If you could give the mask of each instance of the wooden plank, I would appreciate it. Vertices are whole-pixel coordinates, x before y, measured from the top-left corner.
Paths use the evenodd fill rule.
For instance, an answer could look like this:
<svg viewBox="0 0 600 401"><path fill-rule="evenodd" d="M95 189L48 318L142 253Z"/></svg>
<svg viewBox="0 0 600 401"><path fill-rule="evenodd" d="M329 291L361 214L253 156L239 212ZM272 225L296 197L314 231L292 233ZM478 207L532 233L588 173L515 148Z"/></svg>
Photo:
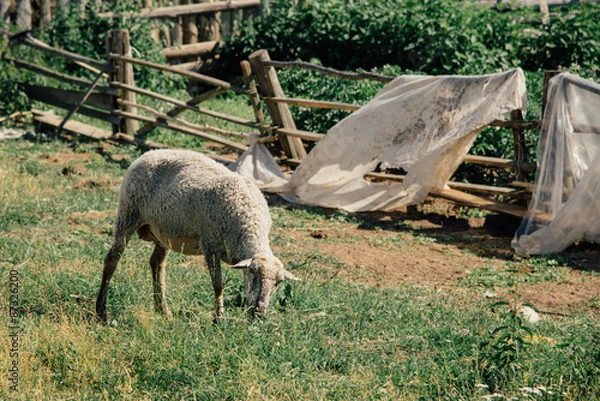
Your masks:
<svg viewBox="0 0 600 401"><path fill-rule="evenodd" d="M194 80L235 92L241 94L249 95L249 91L241 87L222 80L205 75L168 66L138 59L128 56L123 56L112 54L109 56L113 59L160 70L184 76L190 79Z"/></svg>
<svg viewBox="0 0 600 401"><path fill-rule="evenodd" d="M527 120L518 119L514 120L494 120L487 125L492 126L514 129L528 130L539 129L541 125L541 120Z"/></svg>
<svg viewBox="0 0 600 401"><path fill-rule="evenodd" d="M111 132L76 121L70 120L65 123L63 130L69 132L96 139L107 139L112 136L112 132ZM34 114L34 119L39 122L55 127L55 128L59 126L63 120L61 116L38 110L31 110Z"/></svg>
<svg viewBox="0 0 600 401"><path fill-rule="evenodd" d="M189 122L185 120L170 116L167 114L158 111L146 105L136 104L137 108L145 111L152 114L160 121L162 120L171 121L175 124L180 125L186 126L199 131L216 133L220 135L232 137L240 139L248 140L248 134L240 132L227 131L218 127L211 126L207 124L201 125L194 124ZM121 101L120 99L119 104L127 105L127 101Z"/></svg>
<svg viewBox="0 0 600 401"><path fill-rule="evenodd" d="M81 106L77 112L78 114L114 124L116 124L119 122L119 118L107 112L94 109L85 106ZM36 100L46 104L66 110L70 110L73 106L73 102L63 102L60 98L49 96L44 97L39 99L35 96L30 96L31 100Z"/></svg>
<svg viewBox="0 0 600 401"><path fill-rule="evenodd" d="M286 103L286 104L304 107L320 108L325 109L334 109L350 111L355 111L361 108L361 106L339 102L322 101L307 99L296 98L274 97L264 97L265 102L269 102Z"/></svg>
<svg viewBox="0 0 600 401"><path fill-rule="evenodd" d="M228 115L210 110L192 105L182 101L163 95L158 94L151 91L136 87L125 85L116 82L112 84L116 87L122 88L141 94L185 108L185 109L194 111L238 124L258 129L259 125L253 121L233 116Z"/></svg>
<svg viewBox="0 0 600 401"><path fill-rule="evenodd" d="M523 218L527 212L527 208L522 206L497 201L466 193L456 189L449 189L431 188L430 195L439 196L453 201L457 203L510 215L516 217ZM515 190L511 188L484 186L472 184L467 184L452 182L446 183L452 188L476 189L481 192L485 190L492 193L505 195L515 193ZM402 181L405 176L401 175L378 173L370 173L365 176L370 177L386 179L397 181ZM296 167L302 160L296 159L286 159L281 161Z"/></svg>
<svg viewBox="0 0 600 401"><path fill-rule="evenodd" d="M127 143L146 147L152 149L178 149L178 148L163 144L143 139L138 138L133 136L122 133L119 133L114 136L114 139ZM204 155L212 159L221 163L226 164L235 162L235 160L219 155L212 154L208 154L204 153Z"/></svg>
<svg viewBox="0 0 600 401"><path fill-rule="evenodd" d="M144 9L142 12L133 14L132 16L152 18L175 18L188 15L214 13L224 11L231 11L246 8L260 7L260 0L243 0L233 1L229 1L223 1L212 3L191 4L167 7L159 7L152 9ZM112 18L116 15L111 12L101 13L96 15L101 18Z"/></svg>
<svg viewBox="0 0 600 401"><path fill-rule="evenodd" d="M17 40L21 43L36 49L72 60L91 65L100 69L105 62L93 59L74 53L52 47L41 41L32 37L28 32L26 35L19 35ZM0 30L0 34L7 35L11 40L14 35L4 30Z"/></svg>
<svg viewBox="0 0 600 401"><path fill-rule="evenodd" d="M86 79L75 77L55 71L45 67L14 59L10 57L4 56L5 59L12 62L15 66L29 70L49 77L60 81L86 88L90 86L92 82ZM105 86L97 86L97 91L103 93L114 95L117 93L113 89Z"/></svg>
<svg viewBox="0 0 600 401"><path fill-rule="evenodd" d="M72 90L68 90L42 86L25 84L22 84L25 92L29 98L35 100L58 107L64 108L68 109L82 97L83 92ZM105 110L112 110L112 104L110 96L105 94L92 94L86 102L87 105ZM106 113L97 115L106 115Z"/></svg>
<svg viewBox="0 0 600 401"><path fill-rule="evenodd" d="M469 191L481 193L486 193L495 195L514 196L519 196L523 195L523 191L514 188L482 185L477 184L448 181L447 184L450 188L462 191ZM386 180L403 181L406 175L371 172L365 176Z"/></svg>
<svg viewBox="0 0 600 401"><path fill-rule="evenodd" d="M59 135L65 124L70 118L73 114L77 112L90 97L93 91L97 85L99 81L103 76L110 65L111 64L107 61L103 66L90 86L85 92L74 106L70 109L68 113L64 118L61 124L57 127L56 132L57 135Z"/></svg>
<svg viewBox="0 0 600 401"><path fill-rule="evenodd" d="M187 110L187 106L191 105L195 105L202 102L217 96L226 92L223 88L218 87L203 93L185 102L186 107L178 106L168 111L166 114L171 117L174 117L178 115ZM146 135L154 129L157 126L153 124L148 124L136 131L136 136L140 136L142 137Z"/></svg>
<svg viewBox="0 0 600 401"><path fill-rule="evenodd" d="M298 61L281 61L269 60L264 63L267 66L279 68L299 68L306 69L318 72L324 75L338 77L336 78L355 80L371 80L385 83L389 83L395 78L370 72L356 73L336 70L336 69L325 67L306 62Z"/></svg>
<svg viewBox="0 0 600 401"><path fill-rule="evenodd" d="M302 139L314 141L318 141L322 140L325 136L324 134L316 133L294 129L286 128L271 128L272 131L278 134L282 134L286 136ZM291 158L294 159L296 158Z"/></svg>
<svg viewBox="0 0 600 401"><path fill-rule="evenodd" d="M506 169L517 168L517 166L520 166L521 170L527 172L534 172L536 169L536 164L531 162L517 163L516 161L507 159L491 157L471 155L467 155L463 158L463 162L506 168Z"/></svg>
<svg viewBox="0 0 600 401"><path fill-rule="evenodd" d="M214 52L219 44L215 41L205 41L207 42L202 42L190 44L186 44L179 46L164 49L163 53L167 59L172 59L188 57L200 57L205 56Z"/></svg>
<svg viewBox="0 0 600 401"><path fill-rule="evenodd" d="M226 140L226 139L219 137L194 129L169 123L169 121L164 121L154 120L154 119L136 114L124 112L119 110L114 110L114 114L122 117L129 118L148 123L152 123L157 126L170 129L201 138L222 144L241 153L247 150L249 148L242 144Z"/></svg>
<svg viewBox="0 0 600 401"><path fill-rule="evenodd" d="M488 199L456 190L452 189L447 189L431 188L430 194L448 199L460 204L501 213L509 215L514 217L523 218L527 212L527 208L522 206L497 201Z"/></svg>

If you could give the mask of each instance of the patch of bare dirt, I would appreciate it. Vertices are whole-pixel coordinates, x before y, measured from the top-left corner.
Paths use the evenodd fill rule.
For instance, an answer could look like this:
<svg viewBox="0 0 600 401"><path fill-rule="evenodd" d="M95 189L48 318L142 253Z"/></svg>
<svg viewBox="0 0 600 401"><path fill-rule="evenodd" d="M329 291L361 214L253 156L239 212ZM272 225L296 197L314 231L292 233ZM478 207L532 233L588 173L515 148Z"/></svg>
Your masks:
<svg viewBox="0 0 600 401"><path fill-rule="evenodd" d="M358 222L339 223L334 221L307 222L308 229L273 228L277 233L291 238L294 246L323 254L339 262L337 276L369 285L384 287L395 287L405 284L417 285L445 291L452 291L460 288L460 282L476 268L486 267L504 270L515 257L510 242L520 221L505 216L467 217L460 207L440 199L428 198L424 203L397 213L370 213L357 215ZM560 265L568 267L568 276L562 280L520 285L518 289L522 302L530 302L543 311L552 315L566 313L572 308L581 307L600 312L600 276L592 272L600 272L600 245L580 244L571 247L562 253L554 256ZM492 288L500 297L507 294L507 288ZM274 250L285 252L285 247ZM482 297L485 289L481 288Z"/></svg>
<svg viewBox="0 0 600 401"><path fill-rule="evenodd" d="M71 153L54 153L42 156L43 163L44 162L51 166L65 166L75 164L84 164L91 160L92 155L88 153Z"/></svg>

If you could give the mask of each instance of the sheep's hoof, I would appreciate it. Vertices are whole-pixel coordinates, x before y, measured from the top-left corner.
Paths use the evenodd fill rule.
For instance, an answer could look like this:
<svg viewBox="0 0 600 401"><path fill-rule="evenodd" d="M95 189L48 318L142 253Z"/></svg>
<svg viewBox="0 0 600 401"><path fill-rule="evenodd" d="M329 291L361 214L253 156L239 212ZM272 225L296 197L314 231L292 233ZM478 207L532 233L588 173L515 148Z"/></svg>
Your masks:
<svg viewBox="0 0 600 401"><path fill-rule="evenodd" d="M107 316L106 313L102 313L104 314L96 314L96 320L101 323L105 325L108 324Z"/></svg>
<svg viewBox="0 0 600 401"><path fill-rule="evenodd" d="M214 324L220 324L224 319L224 314L222 313L217 313L219 314L215 314L213 321Z"/></svg>

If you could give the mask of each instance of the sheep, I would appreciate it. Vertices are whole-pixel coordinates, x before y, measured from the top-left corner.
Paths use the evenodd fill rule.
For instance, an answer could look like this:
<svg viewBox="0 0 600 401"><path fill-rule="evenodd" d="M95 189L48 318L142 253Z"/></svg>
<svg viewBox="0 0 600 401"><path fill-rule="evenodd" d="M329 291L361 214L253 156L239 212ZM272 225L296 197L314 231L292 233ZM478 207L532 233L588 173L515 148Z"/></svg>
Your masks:
<svg viewBox="0 0 600 401"><path fill-rule="evenodd" d="M279 283L286 279L297 281L297 277L283 268L282 262L272 253L269 243L271 220L267 202L258 188L252 182L209 158L196 152L183 150L157 150L147 152L135 161L126 172L120 190L113 243L105 258L101 284L96 303L96 313L101 320L106 321L106 303L108 286L120 259L133 233L137 231L139 238L156 244L150 260L152 274L154 305L157 312L172 315L166 303L165 284L165 272L166 260L170 250L189 255L203 255L208 266L215 296L215 316L217 321L223 318L223 283L220 264L221 260L237 268L244 268L244 283L246 298L253 316L262 316L266 313L270 299Z"/></svg>

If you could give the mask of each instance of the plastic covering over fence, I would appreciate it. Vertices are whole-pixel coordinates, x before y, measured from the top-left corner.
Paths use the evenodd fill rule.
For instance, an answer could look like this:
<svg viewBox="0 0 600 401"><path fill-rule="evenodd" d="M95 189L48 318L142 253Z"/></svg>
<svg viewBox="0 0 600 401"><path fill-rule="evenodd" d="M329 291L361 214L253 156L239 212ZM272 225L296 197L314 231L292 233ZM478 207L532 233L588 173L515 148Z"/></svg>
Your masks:
<svg viewBox="0 0 600 401"><path fill-rule="evenodd" d="M566 73L552 78L549 83L548 98L538 148L538 169L532 198L528 212L518 230L511 244L517 253L537 254L559 252L579 239L584 239L600 242L600 85L582 79Z"/></svg>
<svg viewBox="0 0 600 401"><path fill-rule="evenodd" d="M266 190L279 193L287 199L308 204L344 209L350 211L388 211L422 201L433 187L443 188L466 154L480 130L494 120L503 118L513 110L526 108L526 87L523 73L519 68L502 73L478 76L401 76L386 85L369 103L334 126L301 163L287 181L263 145L255 143L241 156L233 168L242 174L253 179ZM402 183L387 185L370 182L363 178L377 168L401 168L408 172Z"/></svg>

